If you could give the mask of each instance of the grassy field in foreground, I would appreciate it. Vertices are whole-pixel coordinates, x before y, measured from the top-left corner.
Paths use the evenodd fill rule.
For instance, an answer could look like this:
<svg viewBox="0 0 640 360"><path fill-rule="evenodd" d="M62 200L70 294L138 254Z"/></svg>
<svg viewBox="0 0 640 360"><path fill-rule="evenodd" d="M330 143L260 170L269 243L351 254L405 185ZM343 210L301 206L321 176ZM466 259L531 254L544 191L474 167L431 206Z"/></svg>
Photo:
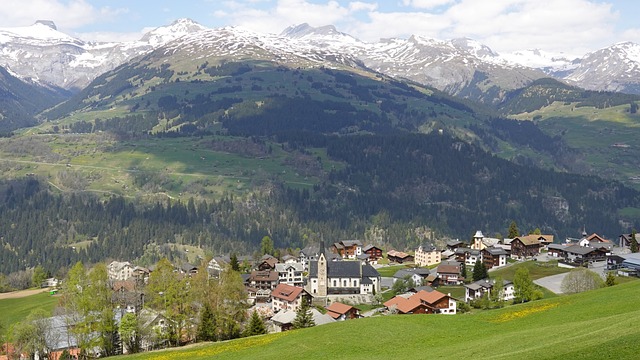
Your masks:
<svg viewBox="0 0 640 360"><path fill-rule="evenodd" d="M484 312L451 316L441 315L400 315L376 317L329 324L308 329L242 339L221 343L195 345L190 347L129 356L125 359L269 359L280 359L288 353L300 359L358 359L413 358L466 358L499 359L517 358L530 359L637 359L637 340L640 335L640 310L635 300L640 290L639 281L570 296L565 296Z"/></svg>
<svg viewBox="0 0 640 360"><path fill-rule="evenodd" d="M42 293L22 298L8 299L4 299L0 300L0 321L8 327L10 325L22 321L33 311L37 309L42 309L50 313L58 303L58 297L49 295L49 293L47 292Z"/></svg>

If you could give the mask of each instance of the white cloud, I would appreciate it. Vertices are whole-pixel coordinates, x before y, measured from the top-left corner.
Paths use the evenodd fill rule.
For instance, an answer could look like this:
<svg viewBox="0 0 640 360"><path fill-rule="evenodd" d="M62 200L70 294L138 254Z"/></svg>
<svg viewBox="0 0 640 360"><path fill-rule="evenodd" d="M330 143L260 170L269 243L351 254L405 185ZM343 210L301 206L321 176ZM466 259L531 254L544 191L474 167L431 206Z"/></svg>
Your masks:
<svg viewBox="0 0 640 360"><path fill-rule="evenodd" d="M402 3L404 6L408 6L416 8L425 9L430 9L435 8L441 6L448 5L456 1L454 0L403 0Z"/></svg>
<svg viewBox="0 0 640 360"><path fill-rule="evenodd" d="M84 0L71 0L67 1L55 0L3 0L0 10L0 23L4 26L8 27L17 26L27 26L33 24L36 20L41 19L53 20L61 29L75 29L90 24L101 21L105 21L128 11L125 9L113 9L109 7L96 8Z"/></svg>

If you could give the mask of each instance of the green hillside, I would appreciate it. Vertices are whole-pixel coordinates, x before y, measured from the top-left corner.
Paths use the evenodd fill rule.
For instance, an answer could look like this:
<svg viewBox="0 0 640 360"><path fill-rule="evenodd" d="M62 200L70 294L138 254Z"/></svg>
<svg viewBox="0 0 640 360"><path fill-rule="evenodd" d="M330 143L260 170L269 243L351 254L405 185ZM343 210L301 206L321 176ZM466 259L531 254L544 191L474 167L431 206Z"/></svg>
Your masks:
<svg viewBox="0 0 640 360"><path fill-rule="evenodd" d="M32 312L38 310L43 310L48 313L52 313L55 307L59 303L59 298L55 296L51 296L47 291L39 294L33 295L27 297L6 299L0 299L0 314L2 314L0 322L7 327L23 320Z"/></svg>
<svg viewBox="0 0 640 360"><path fill-rule="evenodd" d="M126 359L208 359L279 359L295 351L296 359L373 359L414 358L551 359L637 359L637 340L640 334L637 324L640 319L640 311L635 300L640 289L640 281L625 284L570 296L566 296L484 312L451 316L442 315L384 316L337 323L272 335L242 339L221 343L122 357Z"/></svg>

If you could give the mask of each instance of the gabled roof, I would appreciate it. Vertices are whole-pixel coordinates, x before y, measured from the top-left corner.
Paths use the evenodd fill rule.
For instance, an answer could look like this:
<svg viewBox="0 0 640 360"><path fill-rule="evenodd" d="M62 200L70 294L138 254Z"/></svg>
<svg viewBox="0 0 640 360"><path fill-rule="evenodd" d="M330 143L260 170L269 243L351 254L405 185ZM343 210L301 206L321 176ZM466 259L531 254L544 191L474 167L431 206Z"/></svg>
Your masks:
<svg viewBox="0 0 640 360"><path fill-rule="evenodd" d="M366 252L370 250L376 248L374 249L382 250L381 248L375 245L370 245L372 244L366 246L362 249L364 253L365 252Z"/></svg>
<svg viewBox="0 0 640 360"><path fill-rule="evenodd" d="M492 256L507 255L507 251L500 247L488 247L483 250L484 251L485 251L492 255Z"/></svg>
<svg viewBox="0 0 640 360"><path fill-rule="evenodd" d="M271 292L271 296L278 299L289 302L292 302L302 294L307 292L303 288L289 285L282 283L277 285L275 289Z"/></svg>
<svg viewBox="0 0 640 360"><path fill-rule="evenodd" d="M387 256L390 256L403 259L413 255L407 254L407 253L394 250L390 250L387 252Z"/></svg>
<svg viewBox="0 0 640 360"><path fill-rule="evenodd" d="M553 243L554 241L554 235L538 235L540 241L542 242L549 243Z"/></svg>
<svg viewBox="0 0 640 360"><path fill-rule="evenodd" d="M448 247L453 247L458 246L462 244L463 244L463 242L457 239L453 240L448 240L445 242Z"/></svg>
<svg viewBox="0 0 640 360"><path fill-rule="evenodd" d="M345 247L358 246L362 246L362 242L359 240L343 240L339 242Z"/></svg>
<svg viewBox="0 0 640 360"><path fill-rule="evenodd" d="M303 271L304 269L303 265L300 263L279 263L275 265L275 270L279 272L287 272L291 267L295 271Z"/></svg>
<svg viewBox="0 0 640 360"><path fill-rule="evenodd" d="M511 244L516 241L520 241L522 243L526 246L540 245L539 235L525 235L527 236L523 236L515 237L513 240Z"/></svg>
<svg viewBox="0 0 640 360"><path fill-rule="evenodd" d="M437 251L437 249L433 243L424 243L419 246L418 249L422 249L423 252L432 252Z"/></svg>
<svg viewBox="0 0 640 360"><path fill-rule="evenodd" d="M285 311L281 311L274 315L271 319L274 323L281 324L288 324L292 323L295 318L297 314L295 311L287 310ZM311 307L310 311L312 315L315 325L321 325L325 324L336 321L329 315L320 313L317 309Z"/></svg>
<svg viewBox="0 0 640 360"><path fill-rule="evenodd" d="M256 270L252 271L249 279L252 281L277 281L279 277L279 274L275 271L265 270L263 271Z"/></svg>
<svg viewBox="0 0 640 360"><path fill-rule="evenodd" d="M327 261L327 277L332 278L338 277L351 278L379 277L380 275L375 268L374 268L369 264L363 264L359 261ZM311 261L309 267L309 276L313 277L317 277L317 261Z"/></svg>
<svg viewBox="0 0 640 360"><path fill-rule="evenodd" d="M445 294L435 290L431 292L421 291L420 291L410 297L410 299L415 299L420 301L429 305L432 305L448 295Z"/></svg>
<svg viewBox="0 0 640 360"><path fill-rule="evenodd" d="M587 237L587 240L592 241L604 242L606 243L610 242L609 240L605 239L596 233L593 233Z"/></svg>
<svg viewBox="0 0 640 360"><path fill-rule="evenodd" d="M573 245L566 247L564 250L565 252L570 253L581 255L585 255L590 253L596 250L595 248L588 247L577 245Z"/></svg>
<svg viewBox="0 0 640 360"><path fill-rule="evenodd" d="M326 308L328 312L328 314L334 318L337 318L341 316L339 315L343 315L355 308L352 306L348 305L338 302L333 302L331 305Z"/></svg>
<svg viewBox="0 0 640 360"><path fill-rule="evenodd" d="M460 273L460 265L456 265L448 263L442 263L436 268L437 273L458 274Z"/></svg>

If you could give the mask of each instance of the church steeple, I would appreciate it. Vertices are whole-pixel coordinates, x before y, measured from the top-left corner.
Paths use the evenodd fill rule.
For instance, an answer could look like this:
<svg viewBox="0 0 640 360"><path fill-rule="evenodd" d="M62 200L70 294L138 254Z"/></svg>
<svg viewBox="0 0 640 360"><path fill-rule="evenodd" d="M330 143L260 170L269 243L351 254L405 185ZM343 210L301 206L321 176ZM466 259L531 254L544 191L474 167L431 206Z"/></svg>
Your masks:
<svg viewBox="0 0 640 360"><path fill-rule="evenodd" d="M324 240L321 240L319 252L317 265L318 269L317 268L318 284L318 297L327 297L328 278L327 280L328 271L327 264L327 260L325 252Z"/></svg>

